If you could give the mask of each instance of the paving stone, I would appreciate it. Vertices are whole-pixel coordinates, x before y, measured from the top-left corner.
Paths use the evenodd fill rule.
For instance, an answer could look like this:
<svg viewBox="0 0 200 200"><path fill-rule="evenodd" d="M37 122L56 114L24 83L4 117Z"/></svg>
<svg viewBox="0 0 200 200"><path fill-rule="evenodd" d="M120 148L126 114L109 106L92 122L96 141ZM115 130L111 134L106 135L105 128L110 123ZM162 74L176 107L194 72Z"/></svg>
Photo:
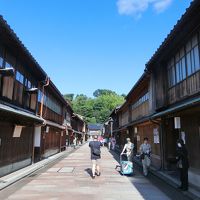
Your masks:
<svg viewBox="0 0 200 200"><path fill-rule="evenodd" d="M121 176L119 172L115 170L115 166L119 164L105 147L102 150L102 158L101 163L102 173L101 177L97 177L93 180L90 175L91 171L90 148L89 150L88 143L79 149L57 163L46 171L44 171L36 177L34 177L25 185L18 189L6 199L15 200L52 200L121 200L143 200L141 199L150 200L168 200L169 198L145 178L138 174L132 177Z"/></svg>
<svg viewBox="0 0 200 200"><path fill-rule="evenodd" d="M62 173L72 173L74 171L74 167L64 167L62 168L57 172Z"/></svg>

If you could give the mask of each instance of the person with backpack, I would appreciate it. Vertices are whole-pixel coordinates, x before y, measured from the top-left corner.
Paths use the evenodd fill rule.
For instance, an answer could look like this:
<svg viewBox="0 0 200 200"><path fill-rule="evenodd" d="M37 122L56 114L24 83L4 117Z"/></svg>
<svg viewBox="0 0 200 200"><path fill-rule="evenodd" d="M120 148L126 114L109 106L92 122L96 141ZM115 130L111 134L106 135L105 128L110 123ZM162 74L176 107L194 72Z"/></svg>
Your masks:
<svg viewBox="0 0 200 200"><path fill-rule="evenodd" d="M101 149L102 143L98 141L98 136L94 136L93 142L92 140L89 144L90 150L91 148L91 152L92 168L92 178L95 179L96 172L97 172L97 176L100 176L101 175L100 170L100 166L101 152L100 147Z"/></svg>

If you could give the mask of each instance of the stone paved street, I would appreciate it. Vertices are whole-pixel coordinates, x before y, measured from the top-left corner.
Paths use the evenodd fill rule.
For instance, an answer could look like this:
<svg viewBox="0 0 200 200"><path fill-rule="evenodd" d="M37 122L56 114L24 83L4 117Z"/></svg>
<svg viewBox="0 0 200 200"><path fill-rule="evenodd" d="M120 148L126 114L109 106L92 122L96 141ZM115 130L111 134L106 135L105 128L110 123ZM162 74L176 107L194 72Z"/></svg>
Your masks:
<svg viewBox="0 0 200 200"><path fill-rule="evenodd" d="M170 199L160 190L138 172L132 177L121 176L115 169L115 167L118 163L113 157L111 153L105 148L102 149L102 159L101 163L102 169L102 177L97 177L94 181L90 176L90 160L88 144L86 144L82 147L54 165L39 173L19 182L7 189L0 192L0 199L27 200L31 199L38 200L55 200L59 199L80 200L129 200L134 199L141 200L139 199L156 200L165 200ZM10 196L5 196L7 191Z"/></svg>

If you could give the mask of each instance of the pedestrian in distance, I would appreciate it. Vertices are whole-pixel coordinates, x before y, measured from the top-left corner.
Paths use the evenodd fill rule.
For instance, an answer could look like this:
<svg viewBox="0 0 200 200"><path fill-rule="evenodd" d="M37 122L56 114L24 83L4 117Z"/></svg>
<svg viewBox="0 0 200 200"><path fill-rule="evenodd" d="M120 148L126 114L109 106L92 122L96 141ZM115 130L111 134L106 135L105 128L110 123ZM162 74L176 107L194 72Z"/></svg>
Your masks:
<svg viewBox="0 0 200 200"><path fill-rule="evenodd" d="M181 186L178 188L184 191L187 191L188 189L188 173L189 165L188 156L188 152L186 148L183 140L182 139L178 139L180 140L177 140L177 153L176 151L177 155L176 158L177 162L177 166L180 172L180 176Z"/></svg>
<svg viewBox="0 0 200 200"><path fill-rule="evenodd" d="M133 153L134 145L131 141L130 138L125 139L127 140L127 142L124 146L123 151L122 149L121 155L125 154L124 153L124 151L127 157L127 160L132 162L132 157Z"/></svg>
<svg viewBox="0 0 200 200"><path fill-rule="evenodd" d="M111 150L111 138L109 136L108 141L108 149Z"/></svg>
<svg viewBox="0 0 200 200"><path fill-rule="evenodd" d="M76 147L77 143L77 139L78 138L74 137L73 142L74 150Z"/></svg>
<svg viewBox="0 0 200 200"><path fill-rule="evenodd" d="M100 168L101 151L100 149L102 145L102 143L98 141L98 136L94 136L93 141L90 141L89 146L91 150L91 154L92 168L92 178L95 179L95 175L99 176L101 175Z"/></svg>
<svg viewBox="0 0 200 200"><path fill-rule="evenodd" d="M143 172L144 176L147 176L148 174L148 170L150 166L151 162L150 155L151 157L151 146L148 141L148 138L146 137L145 136L143 144L141 144L140 149L140 157L142 161L143 168Z"/></svg>
<svg viewBox="0 0 200 200"><path fill-rule="evenodd" d="M112 151L113 150L114 151L115 150L116 140L114 136L111 138Z"/></svg>

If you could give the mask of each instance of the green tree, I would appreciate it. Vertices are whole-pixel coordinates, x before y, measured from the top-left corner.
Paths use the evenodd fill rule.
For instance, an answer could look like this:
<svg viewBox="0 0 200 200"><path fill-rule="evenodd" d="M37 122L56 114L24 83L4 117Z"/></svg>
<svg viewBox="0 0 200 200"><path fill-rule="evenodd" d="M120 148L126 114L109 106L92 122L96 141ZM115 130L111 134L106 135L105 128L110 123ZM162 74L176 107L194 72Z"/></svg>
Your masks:
<svg viewBox="0 0 200 200"><path fill-rule="evenodd" d="M83 116L84 116L85 120L90 123L101 123L105 122L108 118L113 109L117 106L121 105L124 101L124 97L120 95L117 95L115 92L107 90L108 91L101 90L97 90L94 92L97 98L89 98L85 95L82 94L75 97L72 103L74 112Z"/></svg>
<svg viewBox="0 0 200 200"><path fill-rule="evenodd" d="M98 97L104 95L117 95L116 92L112 91L113 90L103 89L96 89L98 90L94 91L93 95L94 97Z"/></svg>
<svg viewBox="0 0 200 200"><path fill-rule="evenodd" d="M119 95L115 95L111 94L112 95L102 95L96 98L94 104L93 108L94 110L94 115L98 123L102 123L106 121L108 118L110 114L115 107L120 105L123 104L124 100L124 98L123 97Z"/></svg>
<svg viewBox="0 0 200 200"><path fill-rule="evenodd" d="M74 94L66 94L62 96L65 97L63 98L72 102L74 98Z"/></svg>

